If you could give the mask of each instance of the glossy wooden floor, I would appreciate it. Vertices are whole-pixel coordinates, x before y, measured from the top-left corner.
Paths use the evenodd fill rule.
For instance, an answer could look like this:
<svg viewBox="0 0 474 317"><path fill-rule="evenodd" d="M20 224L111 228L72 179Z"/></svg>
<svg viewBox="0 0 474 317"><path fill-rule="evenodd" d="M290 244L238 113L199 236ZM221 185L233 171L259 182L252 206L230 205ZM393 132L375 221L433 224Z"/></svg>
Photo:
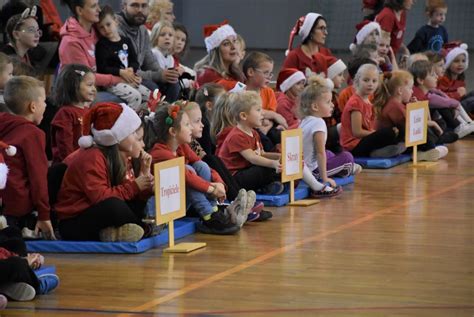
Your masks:
<svg viewBox="0 0 474 317"><path fill-rule="evenodd" d="M407 164L388 170L365 170L340 198L324 201L314 207L273 209L275 218L266 223L247 224L237 236L211 236L198 234L185 240L208 242L207 248L188 255L167 255L156 249L141 255L47 255L47 263L56 265L61 279L61 286L52 294L28 303L11 303L6 311L0 312L2 316L279 316L474 316L474 136L450 146L449 158L432 167L414 169Z"/></svg>

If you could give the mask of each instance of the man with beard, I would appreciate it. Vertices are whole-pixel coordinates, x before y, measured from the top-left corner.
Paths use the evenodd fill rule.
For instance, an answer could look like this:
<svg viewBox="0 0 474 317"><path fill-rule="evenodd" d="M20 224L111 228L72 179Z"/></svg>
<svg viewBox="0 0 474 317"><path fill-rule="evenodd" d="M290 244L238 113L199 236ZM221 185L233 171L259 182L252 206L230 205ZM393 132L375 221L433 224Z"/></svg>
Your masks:
<svg viewBox="0 0 474 317"><path fill-rule="evenodd" d="M128 37L131 41L137 54L138 62L140 66L137 74L143 78L143 84L153 91L158 86L162 94L166 96L166 101L171 102L176 101L179 95L180 89L178 82L179 74L176 69L161 69L155 57L152 53L150 39L147 30L144 25L147 19L149 11L148 0L122 0L122 12L116 15L119 23L119 30L122 36Z"/></svg>

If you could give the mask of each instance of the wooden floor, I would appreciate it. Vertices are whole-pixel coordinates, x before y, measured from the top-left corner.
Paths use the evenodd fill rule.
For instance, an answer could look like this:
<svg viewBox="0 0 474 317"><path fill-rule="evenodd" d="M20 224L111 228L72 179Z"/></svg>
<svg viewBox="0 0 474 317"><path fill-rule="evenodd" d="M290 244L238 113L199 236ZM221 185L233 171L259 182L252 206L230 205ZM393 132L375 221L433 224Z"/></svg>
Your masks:
<svg viewBox="0 0 474 317"><path fill-rule="evenodd" d="M208 242L207 248L188 255L166 255L159 249L140 255L47 255L47 263L56 265L62 284L53 294L41 297L30 303L11 303L1 316L346 316L474 316L474 136L450 146L449 157L433 167L413 169L407 164L388 170L364 170L339 198L324 201L314 207L273 209L275 218L266 223L250 223L236 236L223 237L197 234L184 240Z"/></svg>

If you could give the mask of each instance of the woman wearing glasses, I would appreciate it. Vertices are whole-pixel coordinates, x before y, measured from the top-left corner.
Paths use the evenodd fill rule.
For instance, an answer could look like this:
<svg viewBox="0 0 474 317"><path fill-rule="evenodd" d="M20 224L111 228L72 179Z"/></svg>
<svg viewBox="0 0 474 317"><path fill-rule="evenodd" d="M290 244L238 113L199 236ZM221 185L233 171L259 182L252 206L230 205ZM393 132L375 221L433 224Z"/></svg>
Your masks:
<svg viewBox="0 0 474 317"><path fill-rule="evenodd" d="M307 77L312 73L319 73L323 71L326 66L320 64L320 60L314 57L319 53L328 56L333 56L330 50L324 47L328 33L328 29L326 21L324 17L317 13L310 12L305 16L298 19L290 34L289 45L288 49L285 54L287 55L282 68L295 68L305 73ZM300 36L302 43L299 47L292 49L293 41L296 35Z"/></svg>

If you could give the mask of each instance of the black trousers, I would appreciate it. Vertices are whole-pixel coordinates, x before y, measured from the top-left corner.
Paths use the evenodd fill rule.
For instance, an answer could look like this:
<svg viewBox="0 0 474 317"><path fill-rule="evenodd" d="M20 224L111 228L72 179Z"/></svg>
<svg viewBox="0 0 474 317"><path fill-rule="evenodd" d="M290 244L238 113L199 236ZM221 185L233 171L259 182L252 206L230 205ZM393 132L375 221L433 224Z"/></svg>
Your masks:
<svg viewBox="0 0 474 317"><path fill-rule="evenodd" d="M99 231L108 227L118 227L128 223L134 223L143 226L141 219L145 218L144 209L147 201L140 201L126 202L118 198L109 198L89 208L77 216L69 219L60 220L59 225L59 229L62 239L66 240L87 241L99 241Z"/></svg>
<svg viewBox="0 0 474 317"><path fill-rule="evenodd" d="M395 133L392 128L382 128L361 139L359 143L351 152L354 156L359 157L365 157L369 156L372 151L382 148L386 146L396 144L399 142L399 138Z"/></svg>
<svg viewBox="0 0 474 317"><path fill-rule="evenodd" d="M227 200L232 201L237 197L239 189L241 188L232 175L221 160L220 158L214 155L207 154L201 159L206 163L219 174L222 179L227 187Z"/></svg>
<svg viewBox="0 0 474 317"><path fill-rule="evenodd" d="M0 248L3 248L15 253L22 257L27 257L27 250L26 245L22 237L21 231L15 227L10 226L0 231Z"/></svg>
<svg viewBox="0 0 474 317"><path fill-rule="evenodd" d="M249 167L246 169L238 171L234 176L234 178L241 187L247 190L256 190L261 189L272 182L281 180L281 175L276 173L275 169L258 166L252 165L254 166Z"/></svg>
<svg viewBox="0 0 474 317"><path fill-rule="evenodd" d="M39 282L35 274L28 264L27 260L21 257L14 256L4 260L0 260L0 284L11 282L15 283L19 282L23 282L28 284L35 288L36 291L39 291Z"/></svg>
<svg viewBox="0 0 474 317"><path fill-rule="evenodd" d="M460 125L460 123L454 116L454 110L452 109L437 109L434 111L438 112L441 117L445 122L447 127L448 128L453 130Z"/></svg>

